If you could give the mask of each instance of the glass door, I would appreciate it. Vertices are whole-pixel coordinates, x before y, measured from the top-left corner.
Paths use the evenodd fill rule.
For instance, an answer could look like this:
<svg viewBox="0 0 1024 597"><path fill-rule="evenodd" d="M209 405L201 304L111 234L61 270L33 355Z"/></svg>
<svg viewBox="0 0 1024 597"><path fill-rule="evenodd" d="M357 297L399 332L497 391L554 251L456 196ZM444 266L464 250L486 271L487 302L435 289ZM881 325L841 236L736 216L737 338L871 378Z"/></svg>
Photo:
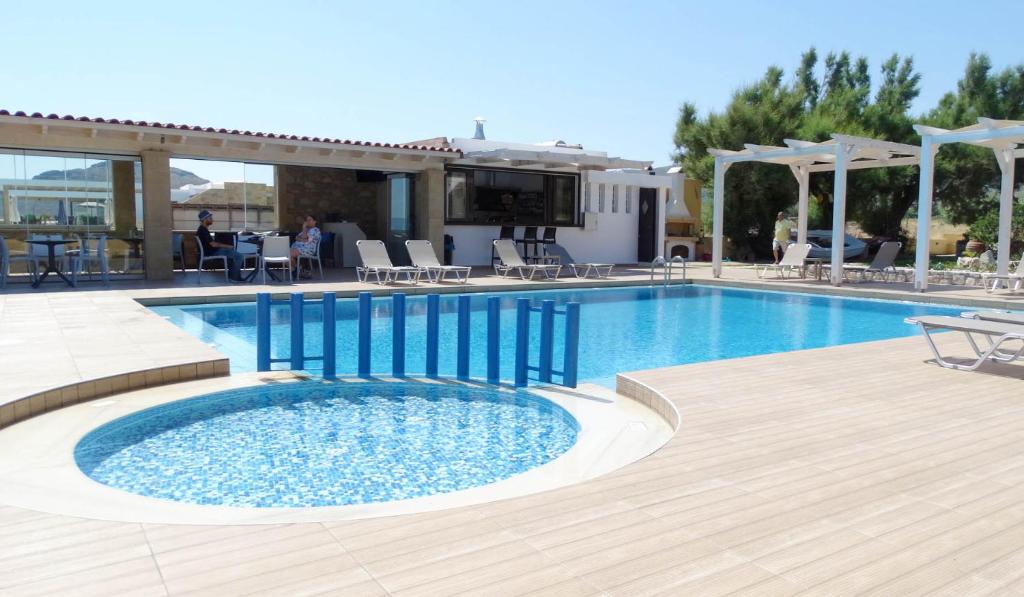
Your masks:
<svg viewBox="0 0 1024 597"><path fill-rule="evenodd" d="M387 176L388 208L388 220L387 241L388 249L393 265L409 265L408 254L404 242L413 238L413 181L412 175L404 174L391 174Z"/></svg>

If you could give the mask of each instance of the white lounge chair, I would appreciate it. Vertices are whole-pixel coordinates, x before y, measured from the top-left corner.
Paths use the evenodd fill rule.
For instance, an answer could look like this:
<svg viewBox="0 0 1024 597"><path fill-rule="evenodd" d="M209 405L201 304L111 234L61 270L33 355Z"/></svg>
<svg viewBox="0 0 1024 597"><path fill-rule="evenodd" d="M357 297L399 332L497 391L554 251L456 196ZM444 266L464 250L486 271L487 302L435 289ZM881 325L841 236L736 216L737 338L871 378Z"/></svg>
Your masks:
<svg viewBox="0 0 1024 597"><path fill-rule="evenodd" d="M1013 270L1004 275L996 273L982 273L981 278L987 292L994 292L1004 281L1008 290L1012 294L1019 290L1024 280L1024 267L1020 264L1024 263L1024 256L1023 254L1021 260L1017 262Z"/></svg>
<svg viewBox="0 0 1024 597"><path fill-rule="evenodd" d="M604 278L610 276L615 264L595 263L577 263L562 245L555 243L549 243L544 246L545 254L553 256L558 258L561 265L569 267L577 278L587 278L592 271L596 278Z"/></svg>
<svg viewBox="0 0 1024 597"><path fill-rule="evenodd" d="M536 272L541 272L549 279L557 279L562 266L555 264L529 264L525 263L515 247L515 241L510 239L493 240L493 246L500 263L494 265L496 274L506 277L509 272L516 270L521 278L525 280L532 280Z"/></svg>
<svg viewBox="0 0 1024 597"><path fill-rule="evenodd" d="M378 240L358 240L355 245L363 265L356 268L357 280L366 282L371 274L375 276L377 283L382 285L394 281L398 281L399 276L404 275L409 283L414 285L418 283L422 271L420 267L400 266L393 266L384 243Z"/></svg>
<svg viewBox="0 0 1024 597"><path fill-rule="evenodd" d="M894 278L901 275L904 281L910 281L909 277L913 275L913 268L896 268L893 264L903 244L899 242L891 241L882 244L870 264L843 264L843 276L845 280L854 275L858 281L874 280L876 276L881 276L883 281L888 281L891 274Z"/></svg>
<svg viewBox="0 0 1024 597"><path fill-rule="evenodd" d="M425 272L430 282L439 283L443 282L448 273L453 273L459 283L466 283L471 273L471 266L441 265L429 240L406 240L405 245L413 265Z"/></svg>
<svg viewBox="0 0 1024 597"><path fill-rule="evenodd" d="M786 250L782 258L779 263L766 265L758 277L764 278L770 270L776 271L778 277L784 279L795 270L799 272L800 276L804 278L805 272L805 262L812 247L810 244L791 244Z"/></svg>
<svg viewBox="0 0 1024 597"><path fill-rule="evenodd" d="M919 326L938 364L947 368L968 371L973 371L989 360L1001 362L1010 362L1020 358L1024 351L1024 325L973 318L942 316L921 316L908 318L904 321ZM976 356L976 360L970 364L953 363L941 355L931 336L931 331L954 331L963 333ZM1012 341L1021 341L1021 347L1009 351L1002 349L1003 344ZM975 338L976 335L985 339L988 348L982 349Z"/></svg>

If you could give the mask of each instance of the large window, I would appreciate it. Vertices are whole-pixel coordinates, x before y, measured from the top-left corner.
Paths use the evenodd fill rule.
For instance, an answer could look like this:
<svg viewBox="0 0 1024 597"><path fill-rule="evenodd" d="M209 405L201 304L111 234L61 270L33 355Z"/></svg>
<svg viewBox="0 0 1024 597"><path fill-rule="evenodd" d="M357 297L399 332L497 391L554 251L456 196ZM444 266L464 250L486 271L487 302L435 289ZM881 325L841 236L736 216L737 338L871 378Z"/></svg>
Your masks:
<svg viewBox="0 0 1024 597"><path fill-rule="evenodd" d="M46 247L25 242L41 236L56 237L73 242L59 247L54 252L59 256L81 251L84 243L97 248L100 237L104 239L104 251L111 275L140 274L143 269L142 251L143 225L141 182L141 161L133 156L113 156L71 152L41 151L0 148L0 233L12 254L46 257ZM27 280L27 262L19 261L11 267L15 280Z"/></svg>
<svg viewBox="0 0 1024 597"><path fill-rule="evenodd" d="M487 169L453 168L446 172L446 222L453 223L492 225L532 225L551 226L555 225L572 226L578 224L577 176L531 172Z"/></svg>
<svg viewBox="0 0 1024 597"><path fill-rule="evenodd" d="M198 227L198 214L204 210L212 211L215 220L213 228L218 231L269 230L277 227L275 210L274 167L270 165L234 162L172 158L170 162L171 170L171 190L173 226L176 231L192 231Z"/></svg>

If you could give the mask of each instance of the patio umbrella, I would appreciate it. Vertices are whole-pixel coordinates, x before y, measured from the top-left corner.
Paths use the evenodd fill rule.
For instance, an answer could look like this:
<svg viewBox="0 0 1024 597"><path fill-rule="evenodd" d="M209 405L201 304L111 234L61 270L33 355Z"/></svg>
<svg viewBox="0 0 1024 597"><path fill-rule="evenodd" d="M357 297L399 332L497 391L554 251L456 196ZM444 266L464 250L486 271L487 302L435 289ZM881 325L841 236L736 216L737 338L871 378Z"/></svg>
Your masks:
<svg viewBox="0 0 1024 597"><path fill-rule="evenodd" d="M67 225L68 221L66 210L65 200L61 199L58 205L57 220L58 224L63 225Z"/></svg>

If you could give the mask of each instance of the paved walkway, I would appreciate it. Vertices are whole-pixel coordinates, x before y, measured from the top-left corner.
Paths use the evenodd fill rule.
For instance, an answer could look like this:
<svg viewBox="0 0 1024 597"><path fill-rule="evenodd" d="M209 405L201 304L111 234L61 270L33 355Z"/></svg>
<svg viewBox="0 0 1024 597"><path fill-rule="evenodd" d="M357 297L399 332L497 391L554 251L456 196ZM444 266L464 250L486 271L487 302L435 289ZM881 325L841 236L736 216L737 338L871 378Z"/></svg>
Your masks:
<svg viewBox="0 0 1024 597"><path fill-rule="evenodd" d="M930 355L920 337L707 363L637 373L630 376L657 389L677 405L682 425L668 445L648 458L590 482L537 495L435 513L326 524L197 527L103 522L0 506L0 594L240 594L449 595L463 593L486 595L672 595L1019 594L1024 591L1024 409L1020 391L1024 366L996 364L976 373L949 371L923 361ZM946 333L939 340L942 346L959 346L957 338Z"/></svg>

